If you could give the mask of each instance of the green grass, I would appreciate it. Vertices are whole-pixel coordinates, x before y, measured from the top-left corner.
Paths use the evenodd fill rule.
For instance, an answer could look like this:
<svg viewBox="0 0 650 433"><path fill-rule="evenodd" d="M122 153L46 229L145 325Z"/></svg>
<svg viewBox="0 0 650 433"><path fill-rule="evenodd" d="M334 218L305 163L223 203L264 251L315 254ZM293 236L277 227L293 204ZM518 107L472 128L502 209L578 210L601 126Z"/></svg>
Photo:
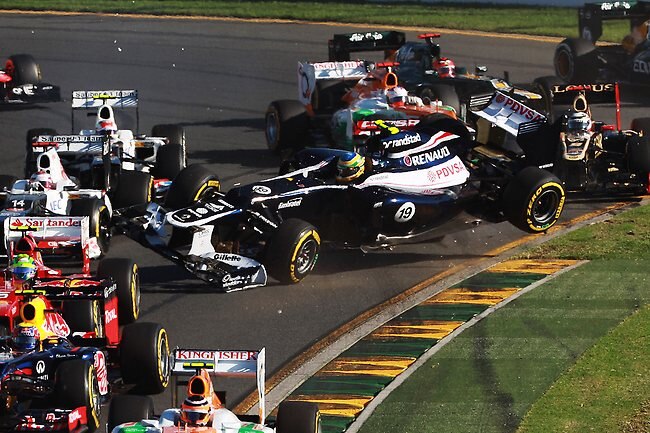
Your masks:
<svg viewBox="0 0 650 433"><path fill-rule="evenodd" d="M378 24L393 26L408 26L424 28L441 28L541 35L564 37L578 35L576 8L499 6L444 3L427 5L407 4L365 4L359 1L345 2L329 1L315 2L301 1L291 2L287 1L151 0L97 0L93 1L71 0L0 0L0 9L77 11L90 12L107 12L125 14L138 14L208 16L283 19L322 22ZM618 41L629 31L627 21L617 21L606 24L603 40Z"/></svg>
<svg viewBox="0 0 650 433"><path fill-rule="evenodd" d="M494 313L463 333L442 349L387 398L361 429L360 433L405 432L515 432L520 428L522 432L624 431L633 432L648 431L650 380L646 370L650 360L650 271L650 207L645 206L620 214L611 221L586 227L526 253L525 257L593 259L592 261L541 286Z"/></svg>

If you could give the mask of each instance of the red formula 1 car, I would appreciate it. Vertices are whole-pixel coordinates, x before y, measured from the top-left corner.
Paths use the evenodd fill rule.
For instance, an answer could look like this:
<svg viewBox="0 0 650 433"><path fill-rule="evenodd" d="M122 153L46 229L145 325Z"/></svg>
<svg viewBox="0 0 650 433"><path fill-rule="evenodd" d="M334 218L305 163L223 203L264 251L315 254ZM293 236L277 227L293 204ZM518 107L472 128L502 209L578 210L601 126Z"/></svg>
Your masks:
<svg viewBox="0 0 650 433"><path fill-rule="evenodd" d="M40 66L36 62L32 56L27 54L18 54L11 56L6 60L4 70L0 70L0 104L16 104L49 102L60 101L60 87L54 85L42 82Z"/></svg>
<svg viewBox="0 0 650 433"><path fill-rule="evenodd" d="M45 315L42 325L42 334L66 339L76 346L90 346L102 348L109 365L123 384L135 384L142 390L148 392L162 392L169 382L168 361L169 350L166 331L155 323L135 323L139 315L140 294L138 268L130 259L105 259L100 262L96 275L90 272L90 252L93 248L84 238L84 225L88 224L87 217L18 217L5 220L5 237L11 265L0 274L0 326L10 333L24 318L24 302L37 297L44 306ZM68 274L47 265L44 258L80 258L83 266L79 272ZM17 270L25 262L34 269L32 279L25 279Z"/></svg>

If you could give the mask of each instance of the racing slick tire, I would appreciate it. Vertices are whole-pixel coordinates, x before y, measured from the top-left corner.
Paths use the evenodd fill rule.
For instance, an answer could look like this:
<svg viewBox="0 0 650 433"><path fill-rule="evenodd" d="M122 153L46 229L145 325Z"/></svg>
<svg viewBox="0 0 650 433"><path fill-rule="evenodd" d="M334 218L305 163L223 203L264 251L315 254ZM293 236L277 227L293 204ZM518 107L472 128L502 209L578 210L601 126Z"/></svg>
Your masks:
<svg viewBox="0 0 650 433"><path fill-rule="evenodd" d="M299 101L291 100L280 100L271 102L267 110L265 116L265 135L268 148L274 153L277 154L284 150L290 150L297 151L304 147L308 138L309 117L305 108Z"/></svg>
<svg viewBox="0 0 650 433"><path fill-rule="evenodd" d="M556 75L561 79L568 83L573 83L580 82L591 83L597 78L598 72L595 46L591 41L580 38L567 38L558 44L555 50L553 61L555 69Z"/></svg>
<svg viewBox="0 0 650 433"><path fill-rule="evenodd" d="M139 272L137 264L133 260L125 258L108 258L100 261L97 270L97 275L101 278L112 278L115 282L117 286L116 292L118 301L118 315L119 325L127 325L133 323L138 319L140 311L140 297L141 299Z"/></svg>
<svg viewBox="0 0 650 433"><path fill-rule="evenodd" d="M33 129L29 129L26 134L26 151L25 156L24 177L29 178L36 170L36 157L34 154L32 144L32 140L36 137L43 135L58 135L57 131L51 128L35 128Z"/></svg>
<svg viewBox="0 0 650 433"><path fill-rule="evenodd" d="M154 419L154 404L151 396L131 395L125 394L112 397L108 410L107 433L111 433L114 428L121 424L129 422L137 422L146 419Z"/></svg>
<svg viewBox="0 0 650 433"><path fill-rule="evenodd" d="M61 363L56 370L55 377L54 395L58 407L62 406L67 409L74 409L80 407L86 407L88 431L93 432L99 427L100 423L101 406L100 401L99 386L95 370L91 363L82 359L73 359Z"/></svg>
<svg viewBox="0 0 650 433"><path fill-rule="evenodd" d="M71 201L71 205L70 212L71 216L89 216L89 237L97 237L97 242L101 251L102 255L106 254L110 248L111 232L111 216L108 208L102 200L95 198L80 198Z"/></svg>
<svg viewBox="0 0 650 433"><path fill-rule="evenodd" d="M631 129L635 131L640 132L642 135L647 137L650 136L650 118L634 118L631 123Z"/></svg>
<svg viewBox="0 0 650 433"><path fill-rule="evenodd" d="M206 166L198 164L194 164L183 169L173 181L165 198L164 207L169 210L175 210L184 208L192 204L213 191L219 192L220 182L218 176L212 173Z"/></svg>
<svg viewBox="0 0 650 433"><path fill-rule="evenodd" d="M103 325L100 308L100 303L95 300L84 300L64 301L62 315L65 321L71 329L71 334L75 332L94 332L97 337L101 337L103 333L102 327Z"/></svg>
<svg viewBox="0 0 650 433"><path fill-rule="evenodd" d="M135 206L146 206L152 200L153 182L153 177L148 173L136 171L125 171L121 172L119 177L118 184L111 197L114 208L119 209L127 208Z"/></svg>
<svg viewBox="0 0 650 433"><path fill-rule="evenodd" d="M644 194L650 194L650 137L646 136L639 137L629 137L627 145L627 153L628 167L631 172L634 173L642 180L644 187L640 192Z"/></svg>
<svg viewBox="0 0 650 433"><path fill-rule="evenodd" d="M561 215L566 198L565 191L560 180L553 174L537 167L531 166L523 169L512 178L505 188L502 198L502 209L508 221L521 230L532 233L539 233L547 230L556 223Z"/></svg>
<svg viewBox="0 0 650 433"><path fill-rule="evenodd" d="M317 404L312 402L298 401L283 401L279 406L276 421L276 433L316 433L321 431L320 425L321 421Z"/></svg>
<svg viewBox="0 0 650 433"><path fill-rule="evenodd" d="M286 219L272 235L266 248L264 264L269 274L280 282L287 284L298 283L311 272L318 258L321 240L316 228L310 224L300 219Z"/></svg>
<svg viewBox="0 0 650 433"><path fill-rule="evenodd" d="M160 324L143 322L135 323L125 326L122 333L122 339L120 345L120 364L122 376L125 383L130 384L136 384L135 392L145 394L156 394L164 391L169 384L170 374L170 352L167 332Z"/></svg>
<svg viewBox="0 0 650 433"><path fill-rule="evenodd" d="M173 180L178 173L186 166L186 137L184 127L172 124L161 124L153 126L152 131L152 137L164 137L168 139L168 144L159 148L156 158L156 165L154 169L154 175L158 178L164 178Z"/></svg>
<svg viewBox="0 0 650 433"><path fill-rule="evenodd" d="M427 98L432 102L437 100L442 102L442 104L450 106L454 109L457 115L460 116L461 112L460 110L461 106L459 97L455 87L451 84L447 85L441 84L433 84L421 89L419 93L420 98L424 99Z"/></svg>
<svg viewBox="0 0 650 433"><path fill-rule="evenodd" d="M40 67L33 57L27 54L17 54L9 57L5 64L5 72L12 77L13 85L33 84L37 84L41 82L42 78Z"/></svg>
<svg viewBox="0 0 650 433"><path fill-rule="evenodd" d="M159 148L156 160L156 164L153 173L156 178L173 180L181 171L185 166L185 149L179 144L167 144Z"/></svg>

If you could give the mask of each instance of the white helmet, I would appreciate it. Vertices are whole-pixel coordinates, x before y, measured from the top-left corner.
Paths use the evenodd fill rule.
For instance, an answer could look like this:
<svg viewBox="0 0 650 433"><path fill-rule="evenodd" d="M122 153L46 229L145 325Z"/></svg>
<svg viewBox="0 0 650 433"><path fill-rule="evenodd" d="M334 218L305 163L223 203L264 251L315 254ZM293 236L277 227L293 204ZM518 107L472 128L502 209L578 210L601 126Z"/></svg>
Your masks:
<svg viewBox="0 0 650 433"><path fill-rule="evenodd" d="M394 104L405 103L408 96L408 92L403 87L398 86L391 88L386 91L386 96L389 104Z"/></svg>
<svg viewBox="0 0 650 433"><path fill-rule="evenodd" d="M53 180L50 174L44 171L40 171L35 173L30 177L29 184L30 190L35 191L43 191L55 189L56 185Z"/></svg>

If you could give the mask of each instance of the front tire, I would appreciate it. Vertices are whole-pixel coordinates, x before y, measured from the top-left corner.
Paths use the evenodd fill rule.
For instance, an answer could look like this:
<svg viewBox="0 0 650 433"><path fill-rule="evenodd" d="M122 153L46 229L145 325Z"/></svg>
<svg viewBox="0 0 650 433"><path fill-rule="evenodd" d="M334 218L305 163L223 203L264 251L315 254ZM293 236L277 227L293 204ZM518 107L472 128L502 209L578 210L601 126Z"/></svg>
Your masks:
<svg viewBox="0 0 650 433"><path fill-rule="evenodd" d="M100 278L111 278L116 282L117 288L116 292L118 301L118 319L120 325L125 325L133 323L138 319L140 311L140 300L141 296L139 274L138 266L131 259L121 258L110 258L100 261L98 268L97 273Z"/></svg>
<svg viewBox="0 0 650 433"><path fill-rule="evenodd" d="M320 249L320 237L315 227L301 219L286 219L273 234L267 246L264 263L270 275L279 281L286 284L298 283L311 272L317 260Z"/></svg>
<svg viewBox="0 0 650 433"><path fill-rule="evenodd" d="M104 202L96 198L79 198L71 201L71 205L70 212L71 216L89 216L89 237L96 237L102 255L106 254L110 248L111 232L111 215L108 208Z"/></svg>
<svg viewBox="0 0 650 433"><path fill-rule="evenodd" d="M595 55L595 45L589 40L578 38L566 38L556 48L554 55L554 64L556 75L566 82L571 83L579 83L577 82L591 83L596 80L598 74L597 67L597 61Z"/></svg>
<svg viewBox="0 0 650 433"><path fill-rule="evenodd" d="M170 372L169 358L170 354L167 332L162 326L156 323L134 323L124 327L120 347L120 363L122 376L125 383L136 384L136 392L146 394L154 394L163 392L169 384Z"/></svg>
<svg viewBox="0 0 650 433"><path fill-rule="evenodd" d="M205 165L195 164L187 167L181 171L172 183L165 199L165 207L169 210L177 210L189 206L212 191L218 192L220 188L220 184L218 176L212 173Z"/></svg>
<svg viewBox="0 0 650 433"><path fill-rule="evenodd" d="M287 401L280 403L276 420L276 433L319 433L321 429L320 413L317 404L311 402L295 401Z"/></svg>
<svg viewBox="0 0 650 433"><path fill-rule="evenodd" d="M62 362L58 367L55 374L55 389L54 394L58 405L68 409L74 409L80 407L86 407L88 428L89 432L94 432L99 427L101 410L99 391L99 387L94 367L88 361L80 359L76 359Z"/></svg>
<svg viewBox="0 0 650 433"><path fill-rule="evenodd" d="M267 145L270 150L276 154L283 150L288 149L296 151L302 148L307 144L309 121L306 109L299 101L291 100L278 100L271 103L266 112L265 119L266 129L265 127Z"/></svg>
<svg viewBox="0 0 650 433"><path fill-rule="evenodd" d="M169 143L160 147L156 158L156 165L154 171L154 175L158 178L164 178L173 180L186 165L186 137L184 127L172 124L155 125L152 129L152 137L166 137Z"/></svg>
<svg viewBox="0 0 650 433"><path fill-rule="evenodd" d="M502 208L507 219L515 226L524 231L532 233L538 233L546 231L556 223L561 215L566 197L565 192L560 180L554 175L537 167L527 167L515 175L505 188L502 199Z"/></svg>

